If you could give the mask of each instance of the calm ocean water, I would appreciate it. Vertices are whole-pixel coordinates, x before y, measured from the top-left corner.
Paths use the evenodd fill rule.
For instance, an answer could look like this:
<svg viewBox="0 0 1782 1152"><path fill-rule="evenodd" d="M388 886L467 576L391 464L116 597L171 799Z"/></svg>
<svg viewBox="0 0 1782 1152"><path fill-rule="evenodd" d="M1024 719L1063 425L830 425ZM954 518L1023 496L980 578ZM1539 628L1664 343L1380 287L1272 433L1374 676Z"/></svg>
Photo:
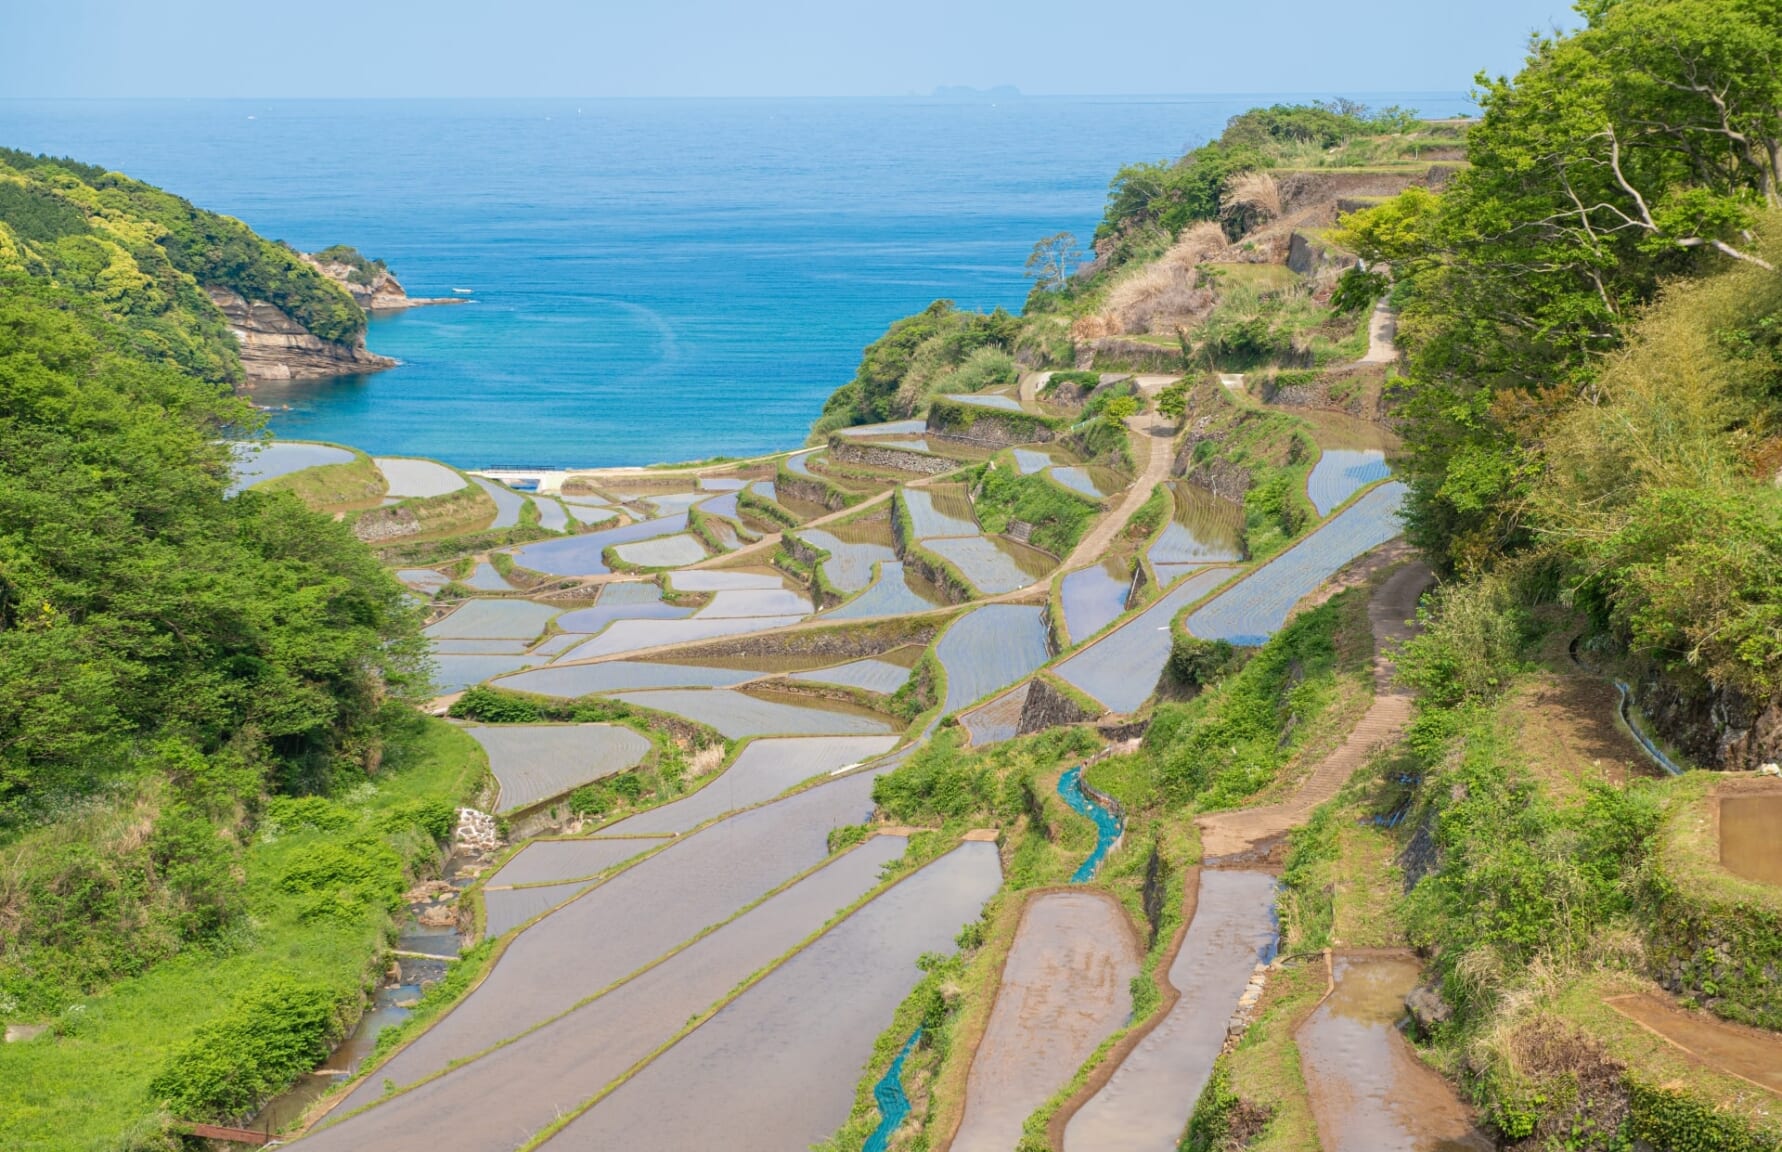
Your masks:
<svg viewBox="0 0 1782 1152"><path fill-rule="evenodd" d="M291 405L271 421L277 435L344 442L373 452L427 455L458 464L632 464L774 450L801 442L828 392L851 377L861 349L893 320L943 296L969 308L1018 307L1027 292L1022 263L1037 237L1071 229L1087 244L1113 172L1124 162L1172 156L1215 135L1228 117L1254 105L1308 97L1028 98L991 104L917 99L870 101L0 101L0 144L70 156L128 172L309 251L340 241L385 259L413 296L473 288L475 304L419 309L372 321L368 344L403 365L370 377L259 388L262 403ZM1467 106L1459 93L1367 96L1447 115Z"/></svg>

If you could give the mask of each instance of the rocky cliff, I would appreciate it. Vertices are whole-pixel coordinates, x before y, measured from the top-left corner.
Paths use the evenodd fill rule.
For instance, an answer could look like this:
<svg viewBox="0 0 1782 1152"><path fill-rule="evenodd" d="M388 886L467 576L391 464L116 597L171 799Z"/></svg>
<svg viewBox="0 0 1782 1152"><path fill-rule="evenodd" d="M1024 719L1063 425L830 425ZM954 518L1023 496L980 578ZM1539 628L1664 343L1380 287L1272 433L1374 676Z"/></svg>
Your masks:
<svg viewBox="0 0 1782 1152"><path fill-rule="evenodd" d="M249 381L307 379L380 371L394 366L398 361L367 351L362 335L348 344L321 340L274 305L261 301L249 301L233 290L210 285L205 290L213 304L222 312L238 342L241 362Z"/></svg>
<svg viewBox="0 0 1782 1152"><path fill-rule="evenodd" d="M410 297L400 282L386 269L377 266L361 267L342 261L324 259L316 255L301 254L302 260L347 291L366 312L398 310L417 306L465 303L459 297L427 298Z"/></svg>

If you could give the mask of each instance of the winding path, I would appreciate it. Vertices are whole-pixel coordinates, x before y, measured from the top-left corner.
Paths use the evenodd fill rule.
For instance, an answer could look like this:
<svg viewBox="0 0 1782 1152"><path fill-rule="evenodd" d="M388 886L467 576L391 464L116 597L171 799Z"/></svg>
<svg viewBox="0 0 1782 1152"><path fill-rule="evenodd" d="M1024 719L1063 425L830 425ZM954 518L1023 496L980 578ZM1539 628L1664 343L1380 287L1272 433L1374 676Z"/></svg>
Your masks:
<svg viewBox="0 0 1782 1152"><path fill-rule="evenodd" d="M1128 419L1128 427L1135 435L1137 443L1146 454L1139 474L1130 486L1120 504L1107 514L1077 545L1058 569L1067 572L1099 560L1131 517L1149 497L1153 489L1167 478L1173 461L1173 439L1177 429L1173 423L1152 410Z"/></svg>
<svg viewBox="0 0 1782 1152"><path fill-rule="evenodd" d="M1415 634L1411 621L1419 597L1434 579L1429 569L1421 563L1411 563L1392 574L1375 592L1367 608L1374 642L1374 701L1341 746L1320 763L1292 797L1277 804L1214 814L1200 818L1203 853L1208 859L1238 854L1305 822L1314 808L1330 799L1379 746L1398 737L1411 716L1411 695L1394 681L1391 647Z"/></svg>

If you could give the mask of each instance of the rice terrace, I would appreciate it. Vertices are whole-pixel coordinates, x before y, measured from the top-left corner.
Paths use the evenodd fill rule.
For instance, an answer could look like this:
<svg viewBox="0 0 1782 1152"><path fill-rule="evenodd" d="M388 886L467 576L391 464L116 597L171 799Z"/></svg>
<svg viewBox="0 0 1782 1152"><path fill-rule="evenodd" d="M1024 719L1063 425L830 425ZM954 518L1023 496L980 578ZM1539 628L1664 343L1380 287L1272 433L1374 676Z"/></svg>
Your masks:
<svg viewBox="0 0 1782 1152"><path fill-rule="evenodd" d="M34 13L1 94L0 238L0 1144L20 1152L358 1152L1461 1152L1775 1152L1782 1149L1782 9L1766 0L1533 0L1379 15L1367 40L1324 7L1288 2L1279 61L1311 92L1367 83L1358 61L1431 83L1409 96L1176 97L1144 87L1188 65L1236 85L1243 12L1185 14L1142 0L1074 83L1138 85L1075 97L1036 71L1033 34L948 10L945 39L1034 86L781 98L762 83L892 85L886 63L941 49L852 14L603 12L440 5L421 49L359 8L200 21L191 5L94 3L103 21ZM286 84L279 99L120 96L179 35L207 60L185 83ZM569 50L596 43L605 95L563 96ZM305 38L325 21L365 38L349 48ZM424 94L450 60L463 99Z"/></svg>

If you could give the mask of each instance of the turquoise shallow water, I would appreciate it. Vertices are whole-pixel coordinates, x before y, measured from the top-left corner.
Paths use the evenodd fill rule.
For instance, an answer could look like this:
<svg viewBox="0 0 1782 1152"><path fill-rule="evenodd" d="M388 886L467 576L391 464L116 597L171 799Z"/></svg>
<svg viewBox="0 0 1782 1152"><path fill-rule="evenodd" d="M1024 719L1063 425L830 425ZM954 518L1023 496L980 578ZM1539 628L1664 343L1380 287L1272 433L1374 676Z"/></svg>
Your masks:
<svg viewBox="0 0 1782 1152"><path fill-rule="evenodd" d="M475 305L420 309L373 320L369 345L404 365L371 377L260 387L262 402L292 406L271 420L279 436L345 442L375 453L433 456L459 466L636 463L775 450L800 442L829 391L851 377L862 348L894 319L943 296L969 307L1018 306L1026 293L1022 262L1039 236L1070 228L1087 244L1112 174L1123 163L1172 155L1211 136L1237 111L1284 96L1023 99L990 104L913 99L868 101L0 101L0 143L116 167L309 251L340 241L385 259L415 296L473 288ZM1374 97L1447 114L1463 106L1457 94Z"/></svg>

